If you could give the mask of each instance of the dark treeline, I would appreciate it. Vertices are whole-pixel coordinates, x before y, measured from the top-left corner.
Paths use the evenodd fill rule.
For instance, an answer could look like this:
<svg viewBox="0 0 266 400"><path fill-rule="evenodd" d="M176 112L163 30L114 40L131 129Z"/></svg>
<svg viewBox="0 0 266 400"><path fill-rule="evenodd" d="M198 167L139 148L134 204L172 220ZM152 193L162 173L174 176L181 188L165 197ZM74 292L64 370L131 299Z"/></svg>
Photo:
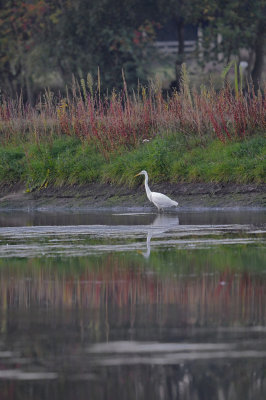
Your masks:
<svg viewBox="0 0 266 400"><path fill-rule="evenodd" d="M246 49L251 74L255 85L260 80L263 66L265 2L261 0L186 0L75 0L0 0L0 90L12 96L22 91L30 103L42 89L49 87L55 90L64 91L66 86L70 84L73 76L87 80L88 86L101 86L103 90L122 87L123 81L121 72L123 69L129 88L137 84L138 80L145 82L149 74L151 64L157 57L155 49L152 45L156 37L156 32L171 19L175 22L179 44L179 49L176 60L177 80L181 64L185 61L184 44L184 27L188 24L203 28L201 52L201 62L216 59L225 64L234 56L239 58L240 50Z"/></svg>

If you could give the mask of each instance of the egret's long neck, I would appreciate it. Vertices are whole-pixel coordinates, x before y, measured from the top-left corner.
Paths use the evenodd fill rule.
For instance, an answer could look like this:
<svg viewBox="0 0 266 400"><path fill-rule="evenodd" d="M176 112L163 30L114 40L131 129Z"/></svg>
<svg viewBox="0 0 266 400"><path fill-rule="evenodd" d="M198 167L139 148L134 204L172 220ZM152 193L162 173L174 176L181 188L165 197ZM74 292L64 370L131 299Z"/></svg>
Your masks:
<svg viewBox="0 0 266 400"><path fill-rule="evenodd" d="M145 188L148 199L151 201L151 191L148 185L148 175L146 172L145 177Z"/></svg>

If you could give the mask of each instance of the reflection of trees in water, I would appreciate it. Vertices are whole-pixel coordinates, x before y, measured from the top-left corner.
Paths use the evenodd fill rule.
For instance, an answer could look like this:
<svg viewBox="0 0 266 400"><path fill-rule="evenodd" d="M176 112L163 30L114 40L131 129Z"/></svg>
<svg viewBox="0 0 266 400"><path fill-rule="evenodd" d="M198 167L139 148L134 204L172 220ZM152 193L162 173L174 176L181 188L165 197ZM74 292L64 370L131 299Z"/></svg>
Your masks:
<svg viewBox="0 0 266 400"><path fill-rule="evenodd" d="M150 365L144 366L138 365L133 368L129 366L125 366L93 368L89 365L82 365L83 371L80 375L84 376L83 380L71 380L71 376L66 373L61 375L61 382L28 382L0 381L1 400L34 400L38 399L53 400L86 400L90 398L100 400L110 399L123 400L147 399L160 400L171 400L175 399L182 400L265 400L265 391L266 379L265 374L266 362L262 360L236 360L230 361L226 360L214 361L187 362L174 365Z"/></svg>
<svg viewBox="0 0 266 400"><path fill-rule="evenodd" d="M111 254L99 257L75 259L75 268L68 260L25 260L23 266L13 260L5 261L5 266L0 264L0 319L1 339L6 349L23 349L23 357L30 360L29 368L34 370L37 359L39 369L43 366L50 371L59 370L59 382L28 382L0 381L0 398L4 400L33 400L44 398L55 400L88 399L88 394L95 399L102 400L107 398L119 400L147 399L212 400L264 400L266 383L266 359L200 359L181 362L174 365L118 365L114 367L97 367L85 351L89 343L121 339L145 341L160 340L161 343L173 340L181 343L185 340L191 342L232 340L237 342L239 337L237 331L229 336L218 329L218 336L213 336L209 328L223 326L266 326L266 275L249 273L230 267L230 258L219 258L217 265L213 266L214 259L209 254L201 260L196 250L189 259L187 253L178 251L176 256L164 263L165 253L158 258L157 252L152 252L148 261L139 256ZM9 360L1 360L2 370L10 368ZM74 374L85 375L83 380L72 380ZM205 269L196 270L199 263L206 265ZM251 336L257 338L261 334L252 331ZM232 266L237 255L233 250ZM219 265L228 266L218 270ZM246 254L241 251L241 258Z"/></svg>
<svg viewBox="0 0 266 400"><path fill-rule="evenodd" d="M173 305L176 313L177 306L182 314L182 323L203 325L206 321L211 319L217 323L229 322L237 320L254 324L266 324L266 277L245 272L236 274L228 268L220 273L215 272L194 274L192 270L186 274L175 274L174 270L158 273L140 268L137 261L124 260L124 266L121 258L111 254L106 257L94 268L83 268L75 272L60 271L60 266L56 269L36 268L29 260L26 270L13 272L8 269L0 269L0 302L2 310L8 307L29 308L36 306L61 307L99 308L120 309L126 319L132 317L138 306L166 307L163 313L151 313L150 317L160 319L162 324L172 317Z"/></svg>
<svg viewBox="0 0 266 400"><path fill-rule="evenodd" d="M124 366L119 368L119 372L110 370L109 383L113 377L112 391L116 394L115 398L122 399L121 392L128 394L126 399L158 399L171 400L175 399L182 400L245 400L265 400L265 387L266 379L263 371L266 366L266 361L251 362L235 361L232 363L227 361L223 361L216 363L206 362L195 362L171 366L149 367L139 367L135 371ZM123 387L120 393L116 389Z"/></svg>

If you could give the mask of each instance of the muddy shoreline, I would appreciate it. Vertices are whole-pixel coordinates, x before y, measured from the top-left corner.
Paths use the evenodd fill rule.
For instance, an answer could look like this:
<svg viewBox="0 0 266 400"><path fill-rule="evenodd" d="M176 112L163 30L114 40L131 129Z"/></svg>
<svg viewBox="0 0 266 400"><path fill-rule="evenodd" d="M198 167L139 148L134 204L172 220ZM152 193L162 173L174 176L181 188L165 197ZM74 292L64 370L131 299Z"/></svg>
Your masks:
<svg viewBox="0 0 266 400"><path fill-rule="evenodd" d="M11 185L4 185L0 186L0 209L27 209L50 208L75 208L90 209L123 207L124 208L142 208L153 209L153 205L147 200L143 184L134 188L130 188L123 186L93 183L81 186L77 185L58 187L49 187L27 192L26 188L23 184ZM178 184L162 183L150 185L152 190L164 193L179 202L179 206L183 208L226 207L266 207L266 184L250 184L242 185L236 184L194 183L184 183Z"/></svg>

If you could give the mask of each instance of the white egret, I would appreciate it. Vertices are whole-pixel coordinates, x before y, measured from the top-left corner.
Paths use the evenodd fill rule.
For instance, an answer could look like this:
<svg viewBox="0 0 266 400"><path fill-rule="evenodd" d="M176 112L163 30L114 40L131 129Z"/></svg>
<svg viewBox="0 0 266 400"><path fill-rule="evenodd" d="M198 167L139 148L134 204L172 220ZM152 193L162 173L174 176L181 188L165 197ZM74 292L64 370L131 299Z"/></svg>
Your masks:
<svg viewBox="0 0 266 400"><path fill-rule="evenodd" d="M147 196L150 202L152 202L158 209L160 211L165 208L174 207L178 206L178 202L175 201L170 199L170 198L165 195L161 193L151 191L148 185L148 175L147 171L143 170L141 172L134 176L144 175L145 177L145 188Z"/></svg>

